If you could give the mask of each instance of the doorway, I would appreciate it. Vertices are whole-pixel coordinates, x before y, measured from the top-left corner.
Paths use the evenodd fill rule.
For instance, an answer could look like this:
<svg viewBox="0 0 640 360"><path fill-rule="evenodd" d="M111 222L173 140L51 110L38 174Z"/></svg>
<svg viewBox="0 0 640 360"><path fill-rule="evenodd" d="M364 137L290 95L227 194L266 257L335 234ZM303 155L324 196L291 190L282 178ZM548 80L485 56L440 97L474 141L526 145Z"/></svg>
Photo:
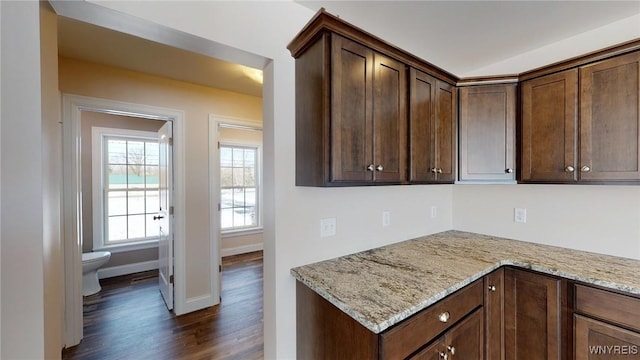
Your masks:
<svg viewBox="0 0 640 360"><path fill-rule="evenodd" d="M172 145L171 156L163 161L169 171L166 178L171 180L172 186L167 186L173 199L168 201L175 210L164 222L165 229L172 226L170 233L175 234L178 241L174 241L173 237L165 238L164 246L169 249L175 249L177 254L184 249L183 239L184 227L184 166L183 111L67 94L63 94L63 108L64 194L65 268L65 307L66 311L65 324L65 345L70 346L78 344L82 338L82 271L81 258L84 242L84 224L83 199L89 195L82 190L87 180L83 175L83 163L87 157L81 145L90 141L82 136L82 119L84 114L103 116L116 116L119 120L130 121L137 119L156 121L166 130L170 123L172 130ZM165 299L169 308L175 304L176 313L184 310L184 284L169 291L170 284L165 284ZM184 263L181 258L176 257L175 266L167 265L173 261L174 255L169 253L169 258L165 257L165 274L173 270L176 276L184 277ZM123 221L146 221L146 218L163 215L154 211L143 214L134 214ZM125 245L120 249L143 248L149 245L149 240ZM133 179L132 187L139 187L141 177L145 182L147 177L138 175L129 177L127 173L127 179ZM107 226L116 233L126 232L131 229L139 232L140 227L134 228L127 226L123 229ZM105 245L106 240L92 235L92 248L101 242ZM104 229L97 229L93 226L93 234L108 234ZM124 216L118 213L115 223L119 224ZM118 180L121 174L116 170L112 179ZM103 192L99 190L93 200L97 200ZM119 238L114 234L105 238L108 239ZM175 300L168 298L176 292ZM111 179L107 176L97 176L103 179ZM125 173L133 166L126 166ZM104 207L97 207L99 214ZM95 210L91 217L97 217ZM97 208L92 203L92 211ZM88 220L87 224L97 224ZM153 198L149 206L153 206ZM97 181L91 181L94 186ZM118 197L122 190L118 190Z"/></svg>

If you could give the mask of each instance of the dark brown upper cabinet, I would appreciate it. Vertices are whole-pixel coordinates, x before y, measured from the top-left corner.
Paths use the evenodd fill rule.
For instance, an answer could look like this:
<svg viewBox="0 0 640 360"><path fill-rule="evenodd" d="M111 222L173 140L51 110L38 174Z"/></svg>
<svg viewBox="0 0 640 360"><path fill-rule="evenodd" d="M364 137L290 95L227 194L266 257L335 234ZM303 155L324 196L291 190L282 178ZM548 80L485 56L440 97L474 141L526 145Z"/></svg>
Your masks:
<svg viewBox="0 0 640 360"><path fill-rule="evenodd" d="M467 181L490 182L503 182L508 181L515 182L516 177L515 160L515 130L516 108L516 84L492 84L494 85L470 86L460 88L460 114L459 145L460 151L459 160L459 180L463 182Z"/></svg>
<svg viewBox="0 0 640 360"><path fill-rule="evenodd" d="M550 182L607 183L640 181L640 51L631 53L522 82L522 182Z"/></svg>
<svg viewBox="0 0 640 360"><path fill-rule="evenodd" d="M457 89L453 86L437 79L423 72L412 68L410 72L410 118L409 122L410 144L410 182L415 183L452 183L455 179L456 134L457 104Z"/></svg>
<svg viewBox="0 0 640 360"><path fill-rule="evenodd" d="M578 69L574 69L522 82L522 96L521 175L521 181L558 182L572 182L577 180L576 163L577 129L577 111Z"/></svg>
<svg viewBox="0 0 640 360"><path fill-rule="evenodd" d="M595 63L580 68L580 138L578 171L580 181L640 181L640 50L636 52Z"/></svg>

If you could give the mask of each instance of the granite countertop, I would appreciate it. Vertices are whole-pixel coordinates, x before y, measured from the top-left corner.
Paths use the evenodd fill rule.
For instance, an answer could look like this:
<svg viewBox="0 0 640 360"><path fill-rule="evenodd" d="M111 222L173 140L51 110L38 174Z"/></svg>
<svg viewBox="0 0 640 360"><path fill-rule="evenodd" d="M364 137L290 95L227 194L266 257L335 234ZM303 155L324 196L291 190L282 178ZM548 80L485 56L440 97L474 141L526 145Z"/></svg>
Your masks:
<svg viewBox="0 0 640 360"><path fill-rule="evenodd" d="M458 231L448 231L295 268L290 271L293 276L374 333L379 333L498 268L504 265L510 265L640 295L640 260L636 260L581 251Z"/></svg>

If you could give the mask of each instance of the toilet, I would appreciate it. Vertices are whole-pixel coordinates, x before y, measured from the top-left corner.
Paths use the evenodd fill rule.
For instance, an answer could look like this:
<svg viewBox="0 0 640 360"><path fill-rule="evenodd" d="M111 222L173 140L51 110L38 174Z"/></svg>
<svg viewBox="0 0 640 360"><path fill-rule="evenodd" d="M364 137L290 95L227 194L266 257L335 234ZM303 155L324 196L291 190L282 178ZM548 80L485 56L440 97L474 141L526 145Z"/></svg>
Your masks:
<svg viewBox="0 0 640 360"><path fill-rule="evenodd" d="M97 270L109 261L111 254L109 251L99 251L97 252L83 253L82 256L83 286L83 296L89 296L98 293L101 289L98 277Z"/></svg>

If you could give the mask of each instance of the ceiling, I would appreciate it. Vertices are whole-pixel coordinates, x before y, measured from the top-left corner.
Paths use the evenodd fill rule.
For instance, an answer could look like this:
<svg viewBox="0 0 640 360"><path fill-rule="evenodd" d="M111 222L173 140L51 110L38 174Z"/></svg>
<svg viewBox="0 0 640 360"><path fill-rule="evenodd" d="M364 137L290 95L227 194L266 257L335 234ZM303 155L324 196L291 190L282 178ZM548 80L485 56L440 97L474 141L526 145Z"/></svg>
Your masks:
<svg viewBox="0 0 640 360"><path fill-rule="evenodd" d="M315 12L321 7L355 25L462 78L473 71L509 58L640 13L640 1L405 1L320 1L294 0ZM164 45L101 27L59 16L58 38L60 55L226 90L262 97L262 84L246 74L257 70L210 57Z"/></svg>
<svg viewBox="0 0 640 360"><path fill-rule="evenodd" d="M192 83L199 85L227 90L253 96L262 97L262 82L255 80L254 76L262 77L262 71L176 48L83 22L59 16L58 21L58 51L61 56L107 65Z"/></svg>
<svg viewBox="0 0 640 360"><path fill-rule="evenodd" d="M329 12L391 43L456 75L461 76L512 57L640 13L640 1L423 1L318 1L296 0L300 4L316 11L322 6Z"/></svg>

